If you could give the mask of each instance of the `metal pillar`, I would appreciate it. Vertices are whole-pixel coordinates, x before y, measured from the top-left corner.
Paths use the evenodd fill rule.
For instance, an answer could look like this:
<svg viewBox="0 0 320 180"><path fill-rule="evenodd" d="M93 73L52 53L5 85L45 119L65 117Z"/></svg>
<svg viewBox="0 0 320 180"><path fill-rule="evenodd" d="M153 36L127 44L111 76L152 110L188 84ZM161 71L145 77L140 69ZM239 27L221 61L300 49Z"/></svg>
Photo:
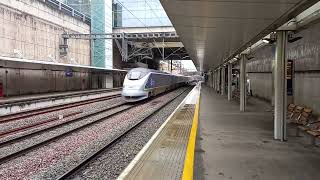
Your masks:
<svg viewBox="0 0 320 180"><path fill-rule="evenodd" d="M122 61L127 62L128 60L128 40L124 38L126 36L124 35L123 34L122 43Z"/></svg>
<svg viewBox="0 0 320 180"><path fill-rule="evenodd" d="M271 78L272 82L271 80L272 84L271 86L272 90L271 103L271 104L273 108L275 104L274 100L275 98L274 94L275 96L275 85L274 87L275 83L275 60L272 60L272 64L271 71L272 71L271 75L273 76Z"/></svg>
<svg viewBox="0 0 320 180"><path fill-rule="evenodd" d="M275 79L274 83L275 91L274 98L275 102L274 111L275 112L274 117L275 117L274 122L274 138L278 140L284 141L287 139L286 134L286 115L287 97L287 93L286 70L287 61L286 56L287 35L287 31L278 31L276 34L277 38L276 47L275 64L274 65Z"/></svg>
<svg viewBox="0 0 320 180"><path fill-rule="evenodd" d="M232 97L232 65L230 62L228 65L228 73L227 71L228 77L227 77L228 79L228 101L231 101Z"/></svg>
<svg viewBox="0 0 320 180"><path fill-rule="evenodd" d="M213 80L213 74L210 70L210 77L209 81L211 81L209 83L211 88L213 88L213 82L212 84Z"/></svg>
<svg viewBox="0 0 320 180"><path fill-rule="evenodd" d="M216 75L216 71L215 70L213 71L214 77L214 81L213 79L214 83L214 88L212 89L216 90L216 82L217 76Z"/></svg>
<svg viewBox="0 0 320 180"><path fill-rule="evenodd" d="M94 58L94 48L93 50L94 46L94 40L92 39L90 39L90 66L94 66L93 60Z"/></svg>
<svg viewBox="0 0 320 180"><path fill-rule="evenodd" d="M217 69L216 72L216 92L218 92L219 88L219 84L218 86L219 80L219 69Z"/></svg>
<svg viewBox="0 0 320 180"><path fill-rule="evenodd" d="M218 87L217 92L220 93L221 89L221 68L219 68L218 71Z"/></svg>
<svg viewBox="0 0 320 180"><path fill-rule="evenodd" d="M165 55L165 51L164 44L164 40L163 38L162 45L162 60L164 63ZM168 68L168 70L169 70L169 69Z"/></svg>
<svg viewBox="0 0 320 180"><path fill-rule="evenodd" d="M172 75L172 67L173 69L172 62L172 58L170 61L170 71Z"/></svg>
<svg viewBox="0 0 320 180"><path fill-rule="evenodd" d="M213 70L213 85L214 83L213 87L214 91L216 88L216 72L217 71Z"/></svg>
<svg viewBox="0 0 320 180"><path fill-rule="evenodd" d="M215 73L216 72L212 71L212 88L215 89Z"/></svg>
<svg viewBox="0 0 320 180"><path fill-rule="evenodd" d="M247 59L245 54L241 54L240 65L240 111L244 112L246 108L246 61Z"/></svg>
<svg viewBox="0 0 320 180"><path fill-rule="evenodd" d="M224 95L225 93L225 69L224 65L221 69L221 95Z"/></svg>
<svg viewBox="0 0 320 180"><path fill-rule="evenodd" d="M211 80L211 75L208 75L208 82L207 83L210 88L211 86L211 82L210 84Z"/></svg>
<svg viewBox="0 0 320 180"><path fill-rule="evenodd" d="M216 70L214 70L213 74L214 72L214 90L216 90L217 86L216 85L216 81L217 77Z"/></svg>

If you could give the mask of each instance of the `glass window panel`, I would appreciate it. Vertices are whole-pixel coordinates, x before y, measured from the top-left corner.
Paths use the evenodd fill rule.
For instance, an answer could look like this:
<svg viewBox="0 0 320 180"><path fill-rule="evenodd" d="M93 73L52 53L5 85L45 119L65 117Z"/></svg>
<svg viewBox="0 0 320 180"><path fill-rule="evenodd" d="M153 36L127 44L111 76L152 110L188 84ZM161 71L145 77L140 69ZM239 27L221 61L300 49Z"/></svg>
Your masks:
<svg viewBox="0 0 320 180"><path fill-rule="evenodd" d="M159 0L114 0L114 3L118 3L119 8L116 9L117 18L117 22L122 22L120 23L122 27L133 27L156 26L172 26L172 25L163 8Z"/></svg>

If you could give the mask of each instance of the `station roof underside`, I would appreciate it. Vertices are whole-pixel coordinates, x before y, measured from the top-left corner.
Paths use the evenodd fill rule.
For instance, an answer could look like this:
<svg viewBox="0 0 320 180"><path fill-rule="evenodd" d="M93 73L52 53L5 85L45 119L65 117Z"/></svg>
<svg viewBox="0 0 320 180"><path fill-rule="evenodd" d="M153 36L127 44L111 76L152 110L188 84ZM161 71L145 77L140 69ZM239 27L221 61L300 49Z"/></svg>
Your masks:
<svg viewBox="0 0 320 180"><path fill-rule="evenodd" d="M7 68L23 69L38 70L45 70L62 71L66 71L70 70L70 68L75 72L88 72L95 73L93 72L105 73L122 72L126 72L126 70L114 69L101 68L97 67L80 65L51 62L45 61L40 61L24 59L5 57L0 57L0 67Z"/></svg>
<svg viewBox="0 0 320 180"><path fill-rule="evenodd" d="M160 0L187 51L193 60L198 70L206 71L215 67L223 63L224 61L234 57L256 42L277 29L291 19L317 2L317 0Z"/></svg>

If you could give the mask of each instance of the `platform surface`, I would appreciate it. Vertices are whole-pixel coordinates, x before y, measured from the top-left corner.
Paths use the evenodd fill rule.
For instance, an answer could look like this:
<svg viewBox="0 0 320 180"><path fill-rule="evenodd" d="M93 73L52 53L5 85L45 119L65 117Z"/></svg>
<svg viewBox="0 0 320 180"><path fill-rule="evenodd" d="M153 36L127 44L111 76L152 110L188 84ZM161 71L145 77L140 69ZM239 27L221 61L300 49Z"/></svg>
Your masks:
<svg viewBox="0 0 320 180"><path fill-rule="evenodd" d="M226 96L222 96L215 93L214 90L203 85L201 89L201 95L198 136L196 144L195 167L195 172L194 179L201 180L304 180L314 180L320 178L320 148L311 146L307 137L295 137L295 129L288 127L288 141L284 143L273 139L273 122L272 109L268 103L250 97L248 100L248 112L239 112L239 102L233 101L228 101Z"/></svg>
<svg viewBox="0 0 320 180"><path fill-rule="evenodd" d="M60 92L44 93L28 95L14 96L10 97L6 97L0 98L0 105L19 102L36 100L41 99L50 98L54 98L58 97L67 96L77 95L89 93L96 93L109 90L110 89L93 89L91 90L86 90L72 91ZM111 88L110 90L112 90Z"/></svg>
<svg viewBox="0 0 320 180"><path fill-rule="evenodd" d="M179 106L156 133L149 142L140 152L119 177L118 179L133 180L143 180L147 179L158 180L162 180L181 179L184 167L187 148L192 125L193 124L194 114L199 97L200 86L193 89Z"/></svg>

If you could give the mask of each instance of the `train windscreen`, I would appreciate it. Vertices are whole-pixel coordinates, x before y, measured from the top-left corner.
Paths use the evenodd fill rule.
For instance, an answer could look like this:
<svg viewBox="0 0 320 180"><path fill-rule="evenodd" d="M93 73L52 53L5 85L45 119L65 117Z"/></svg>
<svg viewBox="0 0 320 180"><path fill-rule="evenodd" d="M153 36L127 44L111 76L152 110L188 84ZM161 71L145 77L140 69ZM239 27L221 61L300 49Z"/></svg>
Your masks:
<svg viewBox="0 0 320 180"><path fill-rule="evenodd" d="M130 71L127 76L129 80L138 80L142 78L148 74L148 72L144 71Z"/></svg>

